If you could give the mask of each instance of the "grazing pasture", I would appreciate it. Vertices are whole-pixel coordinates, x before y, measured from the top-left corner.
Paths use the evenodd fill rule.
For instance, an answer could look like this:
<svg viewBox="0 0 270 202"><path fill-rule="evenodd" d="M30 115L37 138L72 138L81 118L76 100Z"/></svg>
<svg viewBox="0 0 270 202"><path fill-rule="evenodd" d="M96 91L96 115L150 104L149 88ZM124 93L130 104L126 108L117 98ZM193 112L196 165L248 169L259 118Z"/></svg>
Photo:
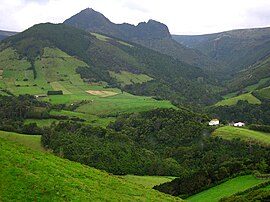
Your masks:
<svg viewBox="0 0 270 202"><path fill-rule="evenodd" d="M225 127L221 127L215 130L212 135L213 137L217 136L222 138L225 139L230 140L234 139L239 138L245 141L250 142L255 142L260 144L269 146L270 144L270 134L258 131L250 130L245 128L241 128L229 126L223 126Z"/></svg>
<svg viewBox="0 0 270 202"><path fill-rule="evenodd" d="M220 200L221 198L230 196L240 191L243 191L259 184L265 182L265 180L260 180L251 175L247 175L243 176L240 176L229 180L219 185L218 185L187 198L187 202L216 202Z"/></svg>

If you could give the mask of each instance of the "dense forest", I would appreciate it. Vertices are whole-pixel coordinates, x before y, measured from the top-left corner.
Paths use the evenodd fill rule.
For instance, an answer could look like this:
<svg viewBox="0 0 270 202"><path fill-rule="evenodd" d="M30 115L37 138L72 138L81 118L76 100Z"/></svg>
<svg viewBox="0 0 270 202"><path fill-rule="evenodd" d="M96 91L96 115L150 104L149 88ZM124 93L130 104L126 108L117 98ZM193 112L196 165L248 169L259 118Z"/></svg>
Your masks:
<svg viewBox="0 0 270 202"><path fill-rule="evenodd" d="M239 100L236 105L228 106L221 106L209 108L209 112L213 117L217 117L218 118L224 123L228 123L234 121L243 121L247 123L248 124L259 124L270 125L270 118L269 120L270 114L270 103L268 102L264 102L260 105L256 104L250 104L246 101L245 101Z"/></svg>

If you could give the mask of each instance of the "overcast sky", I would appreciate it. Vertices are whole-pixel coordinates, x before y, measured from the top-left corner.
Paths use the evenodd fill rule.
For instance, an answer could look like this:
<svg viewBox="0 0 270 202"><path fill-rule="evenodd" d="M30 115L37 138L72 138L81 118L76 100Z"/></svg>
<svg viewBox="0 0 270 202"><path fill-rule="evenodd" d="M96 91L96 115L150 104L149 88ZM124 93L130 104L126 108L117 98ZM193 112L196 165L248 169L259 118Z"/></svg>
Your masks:
<svg viewBox="0 0 270 202"><path fill-rule="evenodd" d="M172 34L204 34L230 30L233 29L270 26L270 0L1 0L0 5L0 30L22 31L36 24L44 22L60 23L71 16L88 7L93 9L102 13L114 23L121 23L125 22L136 25L140 22L152 19L159 21L167 25Z"/></svg>

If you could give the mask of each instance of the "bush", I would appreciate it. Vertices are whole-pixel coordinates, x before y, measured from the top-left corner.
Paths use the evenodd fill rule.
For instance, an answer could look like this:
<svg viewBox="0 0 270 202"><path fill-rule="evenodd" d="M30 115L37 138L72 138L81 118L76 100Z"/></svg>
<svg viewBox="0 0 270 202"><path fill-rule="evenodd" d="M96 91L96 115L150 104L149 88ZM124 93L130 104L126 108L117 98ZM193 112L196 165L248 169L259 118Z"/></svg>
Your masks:
<svg viewBox="0 0 270 202"><path fill-rule="evenodd" d="M47 95L63 95L63 91L61 90L57 91L49 91L48 90Z"/></svg>

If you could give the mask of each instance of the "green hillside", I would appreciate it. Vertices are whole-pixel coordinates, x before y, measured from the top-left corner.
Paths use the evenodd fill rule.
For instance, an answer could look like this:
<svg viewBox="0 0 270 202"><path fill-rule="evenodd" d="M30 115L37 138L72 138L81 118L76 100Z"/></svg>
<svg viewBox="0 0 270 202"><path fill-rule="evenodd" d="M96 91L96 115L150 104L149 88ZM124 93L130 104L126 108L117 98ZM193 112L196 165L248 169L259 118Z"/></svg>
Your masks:
<svg viewBox="0 0 270 202"><path fill-rule="evenodd" d="M158 22L154 20L150 20L147 22L141 22L136 26L125 23L121 24L116 24L112 22L108 19L102 14L90 8L87 8L76 14L63 22L65 24L84 30L92 32L101 33L109 36L102 36L99 34L94 34L97 38L104 41L108 41L111 37L110 36L126 41L124 44L130 46L130 42L135 43L167 55L189 64L200 67L207 70L212 70L219 66L223 65L209 57L196 50L184 46L178 43L174 40L172 38L168 28L165 24ZM120 43L123 43L121 40Z"/></svg>
<svg viewBox="0 0 270 202"><path fill-rule="evenodd" d="M270 28L255 28L253 29L244 29L221 32L222 33L208 34L204 35L188 36L175 35L173 38L182 44L183 44L201 51L203 53L216 60L224 63L228 68L218 69L221 71L218 73L227 75L228 77L233 76L239 71L249 67L270 54L269 44L270 42L270 37L269 32Z"/></svg>
<svg viewBox="0 0 270 202"><path fill-rule="evenodd" d="M10 37L2 42L0 56L0 69L2 73L2 82L0 82L0 87L7 90L16 95L25 93L36 94L43 94L50 90L62 90L68 103L70 103L80 100L89 100L89 95L84 91L91 90L88 84L95 83L103 83L106 88L115 87L134 94L141 95L155 96L162 99L177 101L203 103L203 104L212 103L220 98L214 92L215 86L215 82L199 68L188 64L151 50L134 44L130 46L116 39L108 38L101 40L101 35L95 35L61 24L56 25L47 23L36 25L29 29L17 35Z"/></svg>
<svg viewBox="0 0 270 202"><path fill-rule="evenodd" d="M12 132L0 131L0 137L8 140L13 141L31 148L38 151L44 151L44 149L41 145L41 135L30 135L14 133Z"/></svg>
<svg viewBox="0 0 270 202"><path fill-rule="evenodd" d="M262 100L270 100L270 86L256 91L253 93L255 96Z"/></svg>
<svg viewBox="0 0 270 202"><path fill-rule="evenodd" d="M218 102L214 105L219 106L223 106L228 105L228 106L232 105L236 105L239 100L243 100L246 101L251 104L261 104L261 101L250 93L245 93L247 94L241 94L241 95L229 98L226 99Z"/></svg>
<svg viewBox="0 0 270 202"><path fill-rule="evenodd" d="M83 201L168 201L181 201L181 199L163 194L145 187L134 184L106 173L86 166L56 157L52 155L38 152L19 145L13 142L0 138L1 151L0 156L1 163L0 172L0 189L1 187L0 198L1 201Z"/></svg>
<svg viewBox="0 0 270 202"><path fill-rule="evenodd" d="M216 202L220 200L221 198L230 196L240 191L243 191L259 184L265 182L265 180L260 180L251 175L247 175L245 176L240 176L227 181L219 185L218 185L187 198L187 202L207 202L211 201L212 202Z"/></svg>
<svg viewBox="0 0 270 202"><path fill-rule="evenodd" d="M264 145L270 145L270 137L269 133L267 133L256 131L251 130L243 128L234 127L230 126L223 126L225 127L221 127L215 130L212 136L216 136L221 137L225 139L230 140L237 138L239 138L248 142L253 142L258 143Z"/></svg>
<svg viewBox="0 0 270 202"><path fill-rule="evenodd" d="M233 79L229 82L228 83L228 88L233 91L237 90L241 90L245 88L245 90L249 91L253 91L265 87L270 86L269 80L270 78L270 53L265 57L263 58L258 61L253 65L236 74L235 75Z"/></svg>

